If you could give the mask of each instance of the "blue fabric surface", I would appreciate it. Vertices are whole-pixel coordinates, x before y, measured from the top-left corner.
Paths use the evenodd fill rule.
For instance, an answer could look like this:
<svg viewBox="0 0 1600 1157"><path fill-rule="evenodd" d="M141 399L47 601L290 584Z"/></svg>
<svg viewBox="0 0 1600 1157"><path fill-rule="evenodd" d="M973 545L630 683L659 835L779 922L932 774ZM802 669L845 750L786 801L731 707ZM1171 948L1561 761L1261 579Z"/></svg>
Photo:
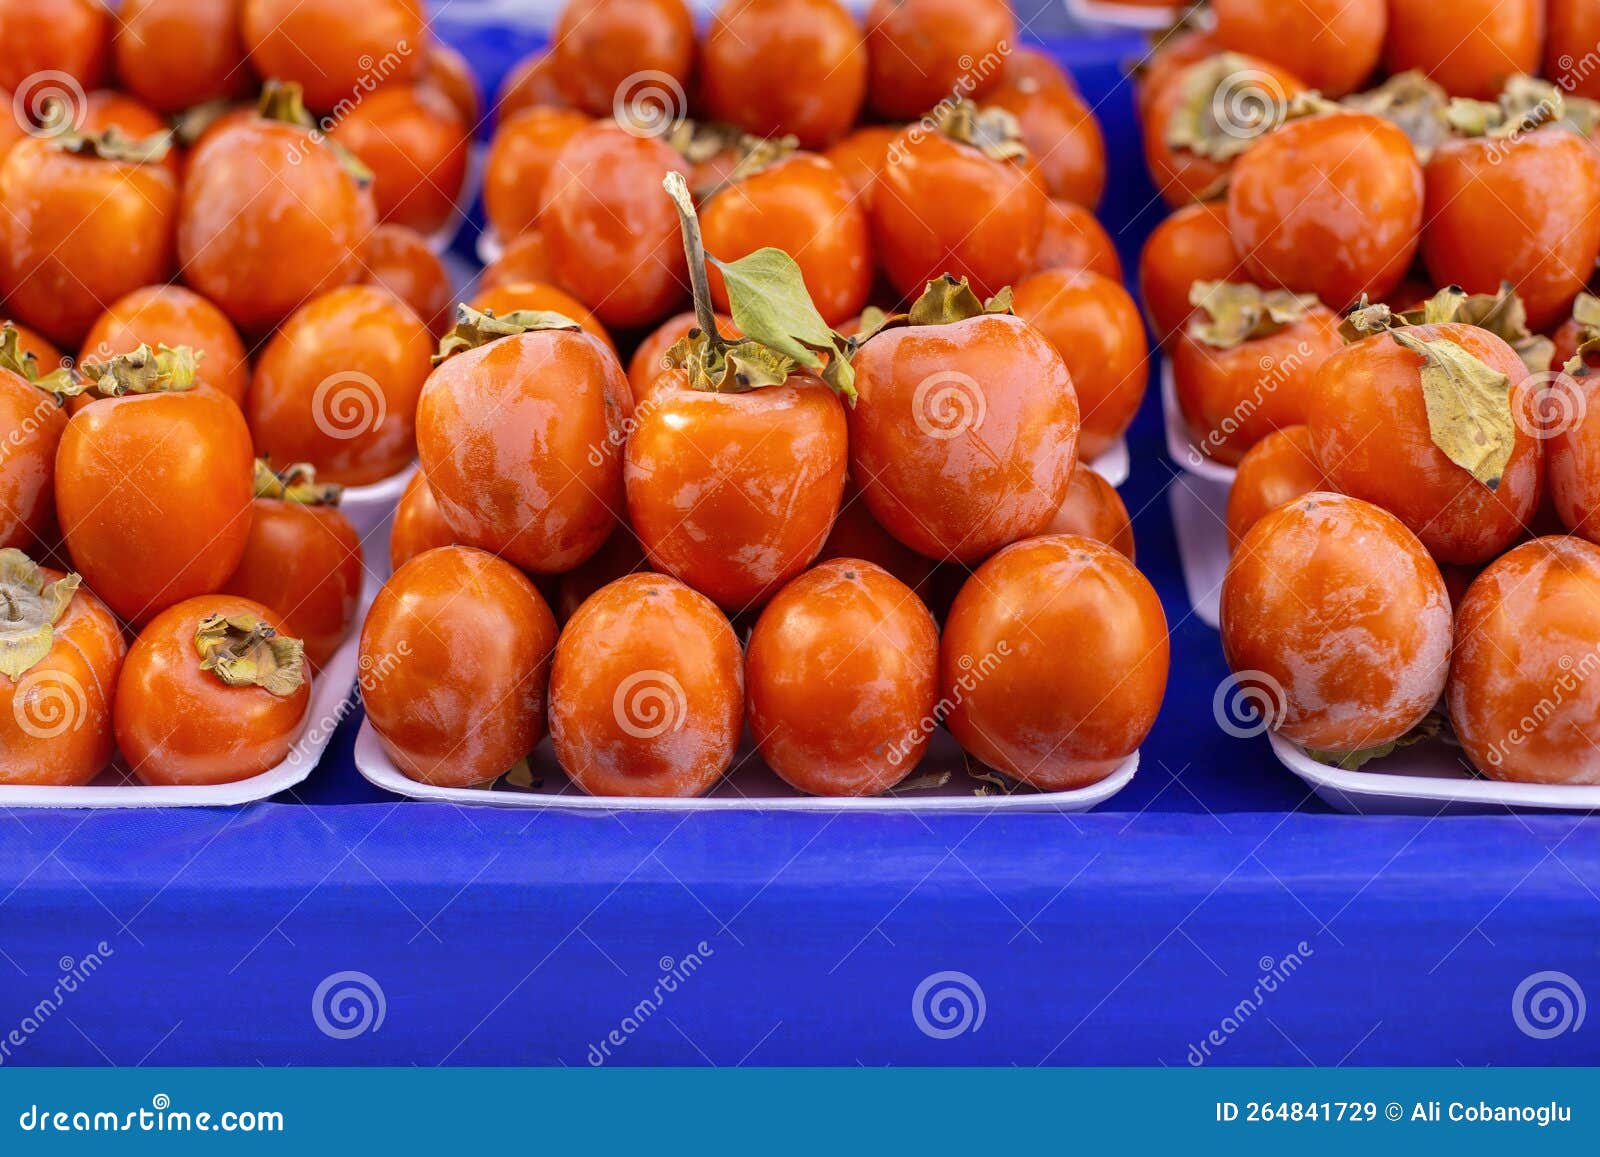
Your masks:
<svg viewBox="0 0 1600 1157"><path fill-rule="evenodd" d="M346 723L320 769L296 796L236 811L6 813L0 816L0 1064L593 1063L702 1063L1527 1064L1600 1061L1600 1023L1544 1037L1512 1001L1525 978L1552 970L1600 996L1600 826L1573 817L1359 818L1331 814L1273 761L1264 741L1231 740L1212 723L1211 696L1226 673L1215 633L1189 614L1163 489L1169 482L1154 390L1132 433L1133 473L1123 492L1136 517L1140 563L1160 591L1173 629L1173 675L1166 705L1131 787L1093 815L916 818L733 814L592 816L518 813L395 801L366 786L349 761L357 718ZM1116 65L1139 48L1127 37L1056 44L1101 115L1114 153L1105 217L1132 272L1139 241L1163 212L1142 175L1130 97ZM924 1031L914 1010L918 987L939 972L960 972L984 1018L948 1040ZM384 1014L350 1036L328 1012L327 981L352 972ZM467 36L443 22L493 80L536 38ZM664 993L660 978L693 957L697 970ZM93 956L98 970L63 990L60 978Z"/></svg>

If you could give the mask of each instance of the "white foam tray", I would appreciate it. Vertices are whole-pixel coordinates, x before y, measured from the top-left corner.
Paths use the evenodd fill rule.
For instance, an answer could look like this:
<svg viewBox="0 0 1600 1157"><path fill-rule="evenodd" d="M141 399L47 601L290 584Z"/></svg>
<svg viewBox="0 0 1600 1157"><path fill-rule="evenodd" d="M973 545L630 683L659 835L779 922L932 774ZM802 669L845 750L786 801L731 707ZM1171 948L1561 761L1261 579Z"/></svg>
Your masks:
<svg viewBox="0 0 1600 1157"><path fill-rule="evenodd" d="M1268 735L1276 758L1328 805L1346 813L1411 815L1472 814L1530 810L1600 812L1600 785L1586 786L1511 783L1481 778L1471 771L1459 750L1442 741L1432 741L1400 750L1355 772L1325 765L1309 757L1302 748L1275 732Z"/></svg>
<svg viewBox="0 0 1600 1157"><path fill-rule="evenodd" d="M396 474L373 484L344 489L338 508L346 515L369 553L373 554L367 538L392 515L408 483L419 467L414 462Z"/></svg>
<svg viewBox="0 0 1600 1157"><path fill-rule="evenodd" d="M1110 448L1089 463L1089 466L1114 488L1119 487L1128 479L1130 471L1130 456L1126 438L1120 438Z"/></svg>
<svg viewBox="0 0 1600 1157"><path fill-rule="evenodd" d="M1167 492L1187 593L1196 615L1213 628L1219 625L1220 590L1230 556L1226 525L1226 504L1237 471L1202 455L1193 444L1177 401L1170 359L1163 359L1160 375L1161 395L1168 456L1179 469Z"/></svg>
<svg viewBox="0 0 1600 1157"><path fill-rule="evenodd" d="M941 788L868 798L813 797L799 793L778 778L745 745L735 763L735 770L706 796L697 798L593 797L582 792L562 773L547 737L529 759L530 769L544 781L536 790L447 788L418 783L399 771L385 753L369 721L363 721L353 753L358 770L372 784L388 792L417 799L471 806L603 812L652 811L781 811L875 813L988 813L997 811L1027 813L1086 812L1117 794L1132 780L1140 761L1137 751L1103 781L1077 791L974 795L978 783L965 775L961 754L952 736L942 730L931 737L927 755L912 774L914 779L943 769L951 771L950 781Z"/></svg>
<svg viewBox="0 0 1600 1157"><path fill-rule="evenodd" d="M1087 24L1109 25L1114 27L1158 30L1172 26L1183 5L1161 6L1136 5L1117 3L1113 0L1064 0L1067 12L1080 22Z"/></svg>

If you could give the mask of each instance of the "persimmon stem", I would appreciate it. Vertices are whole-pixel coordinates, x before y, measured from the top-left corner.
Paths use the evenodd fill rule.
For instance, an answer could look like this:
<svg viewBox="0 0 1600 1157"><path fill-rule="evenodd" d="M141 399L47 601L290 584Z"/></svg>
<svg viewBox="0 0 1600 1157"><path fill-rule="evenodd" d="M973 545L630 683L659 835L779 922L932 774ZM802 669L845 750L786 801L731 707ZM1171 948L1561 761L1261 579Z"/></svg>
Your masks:
<svg viewBox="0 0 1600 1157"><path fill-rule="evenodd" d="M726 346L718 329L711 297L705 249L698 219L687 184L682 175L676 172L669 172L662 184L678 211L692 289L697 325L706 334L712 347L719 351Z"/></svg>

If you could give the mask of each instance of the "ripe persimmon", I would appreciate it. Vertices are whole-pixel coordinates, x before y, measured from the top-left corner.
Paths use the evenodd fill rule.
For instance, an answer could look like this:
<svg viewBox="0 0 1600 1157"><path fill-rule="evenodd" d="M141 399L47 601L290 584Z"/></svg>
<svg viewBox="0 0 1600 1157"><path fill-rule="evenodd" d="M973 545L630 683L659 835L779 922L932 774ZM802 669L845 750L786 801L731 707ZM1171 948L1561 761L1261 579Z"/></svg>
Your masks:
<svg viewBox="0 0 1600 1157"><path fill-rule="evenodd" d="M425 65L428 38L424 0L364 0L357 9L341 0L243 0L243 33L252 66L261 77L299 85L310 108L325 113L370 95L374 86L409 82Z"/></svg>
<svg viewBox="0 0 1600 1157"><path fill-rule="evenodd" d="M83 342L78 359L82 362L104 362L118 355L135 353L142 344L151 348L188 346L196 352L195 379L212 387L242 406L250 378L245 346L226 314L198 294L179 285L153 285L135 290L111 303L93 324Z"/></svg>
<svg viewBox="0 0 1600 1157"><path fill-rule="evenodd" d="M1139 267L1140 293L1158 342L1167 346L1181 331L1195 309L1189 300L1195 282L1230 282L1239 280L1240 262L1229 231L1224 202L1199 202L1178 208L1158 224L1150 233L1141 252Z"/></svg>
<svg viewBox="0 0 1600 1157"><path fill-rule="evenodd" d="M509 244L535 228L549 192L549 182L558 154L577 133L593 123L587 115L572 109L535 105L508 114L503 112L484 162L484 202L486 215L499 241Z"/></svg>
<svg viewBox="0 0 1600 1157"><path fill-rule="evenodd" d="M1016 21L1008 0L874 0L864 17L869 63L868 99L873 111L886 120L909 120L923 115L952 94L976 98L1001 81L1005 57L1016 40Z"/></svg>
<svg viewBox="0 0 1600 1157"><path fill-rule="evenodd" d="M1315 455L1308 428L1303 425L1293 425L1273 431L1260 439L1241 458L1227 498L1226 519L1230 549L1235 549L1251 527L1269 512L1308 493L1328 490L1327 480Z"/></svg>
<svg viewBox="0 0 1600 1157"><path fill-rule="evenodd" d="M1073 469L1066 498L1045 530L1047 535L1076 535L1106 544L1133 561L1136 555L1135 537L1128 511L1116 489L1091 467L1080 461Z"/></svg>
<svg viewBox="0 0 1600 1157"><path fill-rule="evenodd" d="M1300 77L1309 86L1334 99L1360 89L1376 69L1383 48L1387 23L1386 0L1214 0L1210 10L1216 15L1215 39L1226 49L1268 59Z"/></svg>
<svg viewBox="0 0 1600 1157"><path fill-rule="evenodd" d="M1388 26L1383 63L1391 74L1419 70L1444 87L1451 95L1483 100L1492 99L1512 76L1537 72L1544 29L1544 0L1454 0L1445 6L1429 0L1388 0Z"/></svg>
<svg viewBox="0 0 1600 1157"><path fill-rule="evenodd" d="M389 549L391 571L397 571L412 558L433 548L455 544L455 537L439 510L425 475L419 469L408 482L397 505L391 527Z"/></svg>
<svg viewBox="0 0 1600 1157"><path fill-rule="evenodd" d="M692 16L684 0L571 0L564 7L551 35L550 68L555 82L569 103L596 117L605 117L639 97L641 87L676 107L678 117L688 111L682 106L695 62L696 42Z"/></svg>
<svg viewBox="0 0 1600 1157"><path fill-rule="evenodd" d="M124 0L118 12L114 51L117 78L123 87L159 112L172 115L212 101L241 99L249 93L252 77L245 61L241 5L234 0Z"/></svg>
<svg viewBox="0 0 1600 1157"><path fill-rule="evenodd" d="M390 84L369 95L334 125L330 138L347 149L373 174L371 191L381 221L408 226L428 235L457 223L458 205L466 178L472 124L463 120L458 109L441 90L430 84Z"/></svg>

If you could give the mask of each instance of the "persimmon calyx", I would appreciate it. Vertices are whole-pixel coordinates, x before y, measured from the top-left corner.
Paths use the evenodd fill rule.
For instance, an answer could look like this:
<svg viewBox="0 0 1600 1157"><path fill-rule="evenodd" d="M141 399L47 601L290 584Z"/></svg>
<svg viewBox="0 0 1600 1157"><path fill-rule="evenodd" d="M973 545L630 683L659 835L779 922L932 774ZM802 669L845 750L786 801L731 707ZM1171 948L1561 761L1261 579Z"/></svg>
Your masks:
<svg viewBox="0 0 1600 1157"><path fill-rule="evenodd" d="M305 683L303 640L280 635L271 626L248 614L226 616L218 614L203 618L196 629L195 645L201 659L201 669L213 674L229 687L259 687L277 697L287 697Z"/></svg>
<svg viewBox="0 0 1600 1157"><path fill-rule="evenodd" d="M1451 126L1446 114L1450 104L1449 93L1420 70L1410 70L1391 77L1376 88L1347 96L1341 103L1343 107L1378 117L1396 125L1410 140L1420 161L1425 163L1437 147L1451 136Z"/></svg>
<svg viewBox="0 0 1600 1157"><path fill-rule="evenodd" d="M869 340L885 330L907 326L949 325L988 314L1009 314L1013 313L1012 290L1008 287L986 300L980 299L965 277L959 278L947 273L929 283L907 312L891 314L872 306L862 313L856 335L850 340L857 350Z"/></svg>
<svg viewBox="0 0 1600 1157"><path fill-rule="evenodd" d="M0 551L0 674L16 680L47 656L53 647L54 626L65 612L81 583L80 576L72 572L53 582L47 582L43 570L19 549L7 548Z"/></svg>
<svg viewBox="0 0 1600 1157"><path fill-rule="evenodd" d="M185 148L194 146L207 131L235 107L235 103L221 97L191 107L176 115L172 121L172 133L174 141Z"/></svg>
<svg viewBox="0 0 1600 1157"><path fill-rule="evenodd" d="M188 391L194 387L196 367L202 354L186 346L169 347L164 344L153 350L148 344L141 344L135 351L98 362L84 361L80 368L92 387L103 397L118 397L127 394L143 394Z"/></svg>
<svg viewBox="0 0 1600 1157"><path fill-rule="evenodd" d="M99 133L85 134L70 129L58 133L51 140L51 146L60 151L130 165L154 164L165 160L171 150L173 134L169 129L141 138L127 136L116 124Z"/></svg>
<svg viewBox="0 0 1600 1157"><path fill-rule="evenodd" d="M314 143L326 148L334 155L348 176L363 190L371 186L376 175L350 150L327 135L322 123L316 120L304 105L302 86L298 84L269 79L263 88L257 107L257 115L262 119L283 123L305 129Z"/></svg>
<svg viewBox="0 0 1600 1157"><path fill-rule="evenodd" d="M1511 346L1531 372L1542 373L1549 369L1554 355L1554 343L1547 337L1531 332L1527 325L1525 307L1509 281L1503 281L1497 293L1469 294L1457 285L1442 289L1420 307L1400 315L1407 324L1434 324L1450 322L1471 325L1495 334Z"/></svg>
<svg viewBox="0 0 1600 1157"><path fill-rule="evenodd" d="M463 303L457 306L455 326L440 340L437 352L431 360L435 367L457 354L489 344L500 339L532 332L556 330L582 331L581 325L570 317L555 311L516 310L499 317L491 310L477 310Z"/></svg>
<svg viewBox="0 0 1600 1157"><path fill-rule="evenodd" d="M1327 750L1307 749L1306 754L1318 762L1349 771L1358 770L1371 761L1383 758L1397 751L1435 739L1446 732L1448 725L1443 713L1435 711L1428 714L1408 732L1394 740L1372 747L1345 752Z"/></svg>
<svg viewBox="0 0 1600 1157"><path fill-rule="evenodd" d="M333 483L317 483L315 467L308 463L295 463L280 471L274 471L267 459L257 458L254 464L254 494L256 498L276 500L299 505L318 506L337 506L341 499L344 487Z"/></svg>
<svg viewBox="0 0 1600 1157"><path fill-rule="evenodd" d="M86 383L69 369L64 366L40 376L37 356L21 350L19 332L8 321L0 330L0 369L12 372L43 391L56 395L59 401L85 392Z"/></svg>
<svg viewBox="0 0 1600 1157"><path fill-rule="evenodd" d="M1507 375L1497 371L1449 339L1422 340L1404 328L1390 330L1393 341L1421 358L1420 377L1431 440L1449 459L1491 490L1497 489L1510 458L1517 431L1510 400L1511 381Z"/></svg>
<svg viewBox="0 0 1600 1157"><path fill-rule="evenodd" d="M694 121L685 119L673 122L660 139L692 165L706 164L725 152L736 153L736 158L727 175L710 185L693 190L696 201L703 202L729 186L774 166L794 153L799 147L798 138L792 135L768 138L752 135L734 126L719 122Z"/></svg>
<svg viewBox="0 0 1600 1157"><path fill-rule="evenodd" d="M1255 140L1293 118L1340 107L1314 93L1290 95L1279 80L1240 54L1223 52L1191 66L1184 74L1180 98L1165 127L1164 138L1169 148L1190 152L1218 162L1226 162L1246 151Z"/></svg>
<svg viewBox="0 0 1600 1157"><path fill-rule="evenodd" d="M707 255L689 189L681 173L668 173L662 185L679 213L699 332L690 338L683 354L693 388L715 391L741 391L775 383L769 379L802 369L815 373L851 406L855 399L852 343L831 329L817 310L794 258L780 249L767 247L730 262ZM714 265L723 277L733 321L744 336L729 342L717 329L706 264Z"/></svg>
<svg viewBox="0 0 1600 1157"><path fill-rule="evenodd" d="M1444 115L1450 127L1459 136L1503 141L1513 139L1543 127L1563 120L1566 116L1566 99L1558 86L1526 76L1512 77L1495 102L1487 102L1458 97L1451 100Z"/></svg>
<svg viewBox="0 0 1600 1157"><path fill-rule="evenodd" d="M1302 320L1317 301L1314 295L1300 294L1281 289L1264 289L1254 284L1217 281L1197 281L1191 285L1189 301L1200 313L1190 324L1188 334L1196 340L1218 349L1231 349L1247 341L1266 338Z"/></svg>
<svg viewBox="0 0 1600 1157"><path fill-rule="evenodd" d="M1570 359L1564 368L1565 372L1572 373L1578 368L1586 368L1588 354L1600 352L1600 297L1581 292L1574 301L1572 316L1579 325L1579 338L1574 357Z"/></svg>
<svg viewBox="0 0 1600 1157"><path fill-rule="evenodd" d="M934 121L938 131L949 139L976 149L992 160L1000 162L1025 161L1029 155L1018 118L1008 110L997 107L981 107L967 99L955 99L944 103L935 110Z"/></svg>

